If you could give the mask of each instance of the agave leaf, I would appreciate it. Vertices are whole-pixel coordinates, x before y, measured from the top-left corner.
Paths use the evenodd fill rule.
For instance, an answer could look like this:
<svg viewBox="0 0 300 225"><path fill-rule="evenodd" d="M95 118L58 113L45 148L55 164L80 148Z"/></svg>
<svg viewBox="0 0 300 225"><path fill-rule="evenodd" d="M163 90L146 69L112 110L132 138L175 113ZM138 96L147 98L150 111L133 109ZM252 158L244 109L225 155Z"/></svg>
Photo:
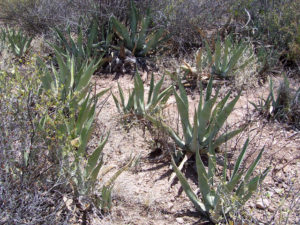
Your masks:
<svg viewBox="0 0 300 225"><path fill-rule="evenodd" d="M148 8L146 13L146 17L142 19L141 26L141 30L139 34L138 42L137 43L137 47L136 47L138 51L140 51L144 48L143 44L144 46L146 39L146 33L148 30L148 29L150 22L151 17L150 16L150 9Z"/></svg>
<svg viewBox="0 0 300 225"><path fill-rule="evenodd" d="M224 71L223 76L225 76L226 77L233 69L237 63L247 46L245 45L241 45L238 49L236 53L232 56L225 70Z"/></svg>
<svg viewBox="0 0 300 225"><path fill-rule="evenodd" d="M241 132L246 128L244 127L241 128L236 130L223 134L219 137L213 142L213 145L215 149L219 146L232 138Z"/></svg>
<svg viewBox="0 0 300 225"><path fill-rule="evenodd" d="M172 165L175 172L183 188L183 189L189 198L197 209L198 210L203 214L205 214L209 211L208 210L204 204L198 199L196 194L193 191L187 181L183 174L181 172L176 165L172 156Z"/></svg>
<svg viewBox="0 0 300 225"><path fill-rule="evenodd" d="M138 109L138 114L144 114L145 110L144 99L144 87L143 82L138 72L137 72L135 76L134 83L135 81L135 88L136 106L137 111Z"/></svg>
<svg viewBox="0 0 300 225"><path fill-rule="evenodd" d="M256 159L250 166L245 176L245 179L244 177L245 182L248 182L249 179L257 165L261 157L264 150L264 148L263 148L258 155Z"/></svg>
<svg viewBox="0 0 300 225"><path fill-rule="evenodd" d="M253 194L257 189L259 181L260 176L255 176L257 177L252 178L248 184L246 185L245 185L247 190L247 194L243 196L241 200L242 204L243 204L248 201Z"/></svg>
<svg viewBox="0 0 300 225"><path fill-rule="evenodd" d="M90 64L85 67L84 72L80 78L79 83L78 83L76 88L75 91L79 91L84 88L89 84L91 77L97 68L97 65L94 64L94 59Z"/></svg>
<svg viewBox="0 0 300 225"><path fill-rule="evenodd" d="M110 88L108 88L106 89L101 91L97 94L96 94L95 98L98 99L100 98L110 90Z"/></svg>
<svg viewBox="0 0 300 225"><path fill-rule="evenodd" d="M137 11L137 10L133 1L131 0L130 3L131 7L130 12L130 20L131 36L131 40L134 40L135 42L137 32L138 18L139 17Z"/></svg>
<svg viewBox="0 0 300 225"><path fill-rule="evenodd" d="M90 105L88 104L89 102L89 95L85 100L81 106L79 111L77 120L76 125L76 129L80 134L81 128L82 130L83 125L86 120L88 116L88 112L87 114L86 112L88 109Z"/></svg>
<svg viewBox="0 0 300 225"><path fill-rule="evenodd" d="M209 146L208 157L209 155L208 160L208 172L207 174L209 182L211 186L211 188L214 184L214 180L216 165L216 158L215 151L212 144L212 140L210 137Z"/></svg>
<svg viewBox="0 0 300 225"><path fill-rule="evenodd" d="M146 46L143 51L142 51L140 55L143 56L147 55L150 51L156 48L159 44L159 42L162 37L164 33L164 30L161 29L157 31L152 35L151 36L146 44Z"/></svg>
<svg viewBox="0 0 300 225"><path fill-rule="evenodd" d="M128 49L133 49L134 45L134 44L131 39L130 36L130 35L126 27L114 17L113 18L112 16L111 21L113 25L113 26L119 35L124 41L125 45Z"/></svg>
<svg viewBox="0 0 300 225"><path fill-rule="evenodd" d="M226 38L225 43L225 45L223 59L222 66L221 70L224 71L228 63L228 59L229 47L232 46L231 40L230 37Z"/></svg>
<svg viewBox="0 0 300 225"><path fill-rule="evenodd" d="M215 120L216 117L221 111L225 105L227 101L231 94L231 91L229 91L225 97L218 103L214 109L214 110L211 117L213 121L214 120Z"/></svg>
<svg viewBox="0 0 300 225"><path fill-rule="evenodd" d="M86 169L86 173L88 176L91 175L91 174L96 167L101 154L104 147L108 139L109 135L108 133L105 138L99 145L89 158L88 161ZM97 174L98 176L98 173Z"/></svg>
<svg viewBox="0 0 300 225"><path fill-rule="evenodd" d="M86 47L87 51L86 53L88 58L89 57L90 57L92 53L92 50L94 42L97 36L98 28L97 30L98 25L96 21L97 20L93 20L91 27L91 29L88 36L87 45L87 49Z"/></svg>
<svg viewBox="0 0 300 225"><path fill-rule="evenodd" d="M259 184L262 184L263 181L266 177L271 168L271 166L270 166L266 168L263 172L260 177Z"/></svg>
<svg viewBox="0 0 300 225"><path fill-rule="evenodd" d="M232 174L231 181L233 178L236 174L240 168L241 164L243 161L245 154L247 148L249 143L249 137L244 144L244 145L240 154L239 155L239 156L235 164L233 173Z"/></svg>
<svg viewBox="0 0 300 225"><path fill-rule="evenodd" d="M221 42L219 37L218 37L215 47L215 66L219 71L221 63L221 61L220 63L221 59Z"/></svg>
<svg viewBox="0 0 300 225"><path fill-rule="evenodd" d="M208 62L207 62L209 65L213 63L213 61L212 52L210 47L207 41L205 41L205 45L207 54L207 58Z"/></svg>
<svg viewBox="0 0 300 225"><path fill-rule="evenodd" d="M186 143L189 143L191 140L192 135L191 126L189 121L189 117L188 108L187 106L188 102L184 102L184 101L180 95L179 97L177 93L174 88L173 90L176 100L178 111L180 115L183 131Z"/></svg>
<svg viewBox="0 0 300 225"><path fill-rule="evenodd" d="M129 111L133 108L134 104L135 90L133 90L131 94L129 91L129 97L128 102L125 108L127 113Z"/></svg>
<svg viewBox="0 0 300 225"><path fill-rule="evenodd" d="M241 91L232 101L227 104L219 114L216 119L216 123L215 124L213 132L212 130L212 135L215 136L223 125L232 111L241 94Z"/></svg>
<svg viewBox="0 0 300 225"><path fill-rule="evenodd" d="M161 105L162 103L162 105L166 103L172 92L172 86L171 86L167 88L159 94L157 98L157 102L160 102ZM154 105L153 105L154 107L156 106Z"/></svg>
<svg viewBox="0 0 300 225"><path fill-rule="evenodd" d="M159 93L163 83L164 77L164 75L160 80L155 86L154 88L152 100L151 99L151 104L154 108L155 106L158 102L159 100L158 95L159 97Z"/></svg>
<svg viewBox="0 0 300 225"><path fill-rule="evenodd" d="M99 156L99 160L100 158L99 162L96 167L92 170L91 174L87 174L87 178L91 180L90 181L92 184L89 185L90 188L94 187L94 183L95 183L99 174L99 172L103 164L103 157L101 156ZM92 190L87 191L90 192L94 190Z"/></svg>
<svg viewBox="0 0 300 225"><path fill-rule="evenodd" d="M101 197L102 195L101 202L101 209L106 210L110 209L111 207L111 201L112 203L111 196L111 192L112 188L104 186L103 185L102 190Z"/></svg>
<svg viewBox="0 0 300 225"><path fill-rule="evenodd" d="M150 84L150 88L148 97L147 104L151 104L152 96L154 88L154 76L152 72Z"/></svg>
<svg viewBox="0 0 300 225"><path fill-rule="evenodd" d="M195 152L199 151L199 147L198 134L198 126L197 113L195 108L194 116L193 133L193 134L190 147L191 151L195 153Z"/></svg>
<svg viewBox="0 0 300 225"><path fill-rule="evenodd" d="M198 127L199 131L198 132L199 137L199 141L203 142L204 140L205 135L207 131L207 126L210 120L211 114L211 112L216 101L217 97L217 95L215 95L215 97L211 99L210 99L204 103L204 106L202 111L200 112L198 112Z"/></svg>
<svg viewBox="0 0 300 225"><path fill-rule="evenodd" d="M212 192L211 188L209 184L209 178L204 166L204 165L201 159L199 151L196 151L196 163L198 178L198 183L205 207L206 210L208 211L213 208L213 205Z"/></svg>
<svg viewBox="0 0 300 225"><path fill-rule="evenodd" d="M226 191L229 193L233 191L235 187L240 181L242 177L243 173L243 171L240 172L235 174L235 175L225 186Z"/></svg>
<svg viewBox="0 0 300 225"><path fill-rule="evenodd" d="M119 113L121 112L120 105L118 99L114 96L116 95L112 94L113 98L114 101Z"/></svg>
<svg viewBox="0 0 300 225"><path fill-rule="evenodd" d="M71 47L70 47L68 42L61 31L57 28L54 28L54 30L60 39L61 43L62 41L62 46L64 46L68 49L71 49Z"/></svg>

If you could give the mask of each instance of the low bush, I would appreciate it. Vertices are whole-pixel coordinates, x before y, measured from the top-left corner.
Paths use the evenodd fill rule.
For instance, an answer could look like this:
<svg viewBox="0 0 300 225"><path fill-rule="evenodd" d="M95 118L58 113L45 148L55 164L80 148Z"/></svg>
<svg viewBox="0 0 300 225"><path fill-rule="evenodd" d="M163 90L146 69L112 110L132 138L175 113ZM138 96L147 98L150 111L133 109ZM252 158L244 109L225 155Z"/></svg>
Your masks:
<svg viewBox="0 0 300 225"><path fill-rule="evenodd" d="M235 3L233 7L233 12L238 21L243 20L247 26L244 26L238 31L253 38L256 42L259 48L263 48L266 53L263 60L266 60L270 66L274 66L274 65L282 55L285 59L289 54L289 47L297 38L297 30L299 25L300 13L300 7L297 1L290 0L280 1L268 1L246 0L240 0ZM274 61L274 57L276 57Z"/></svg>
<svg viewBox="0 0 300 225"><path fill-rule="evenodd" d="M272 118L282 122L286 122L292 126L299 129L300 125L300 118L299 114L300 110L300 87L297 91L290 88L290 84L286 75L277 90L276 96L274 92L273 82L271 78L269 81L269 94L266 99L262 99L257 103L250 102L260 114L270 119Z"/></svg>

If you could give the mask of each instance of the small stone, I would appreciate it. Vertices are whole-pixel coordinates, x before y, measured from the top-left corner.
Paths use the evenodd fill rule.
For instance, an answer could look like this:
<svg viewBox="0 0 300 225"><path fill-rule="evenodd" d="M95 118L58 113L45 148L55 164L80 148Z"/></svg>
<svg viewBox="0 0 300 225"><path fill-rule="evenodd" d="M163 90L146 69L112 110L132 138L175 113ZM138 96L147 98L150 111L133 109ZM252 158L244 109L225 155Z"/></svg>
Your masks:
<svg viewBox="0 0 300 225"><path fill-rule="evenodd" d="M285 191L281 188L275 188L274 190L277 194L281 194Z"/></svg>
<svg viewBox="0 0 300 225"><path fill-rule="evenodd" d="M268 207L268 211L271 213L274 213L275 212L275 208L274 207L270 207L269 209Z"/></svg>
<svg viewBox="0 0 300 225"><path fill-rule="evenodd" d="M170 210L174 205L173 203L169 202L167 205Z"/></svg>
<svg viewBox="0 0 300 225"><path fill-rule="evenodd" d="M184 222L183 218L176 218L176 221L181 224L185 223Z"/></svg>
<svg viewBox="0 0 300 225"><path fill-rule="evenodd" d="M260 209L264 209L268 208L270 204L268 200L267 199L263 199L261 198L257 200L256 204L256 208Z"/></svg>

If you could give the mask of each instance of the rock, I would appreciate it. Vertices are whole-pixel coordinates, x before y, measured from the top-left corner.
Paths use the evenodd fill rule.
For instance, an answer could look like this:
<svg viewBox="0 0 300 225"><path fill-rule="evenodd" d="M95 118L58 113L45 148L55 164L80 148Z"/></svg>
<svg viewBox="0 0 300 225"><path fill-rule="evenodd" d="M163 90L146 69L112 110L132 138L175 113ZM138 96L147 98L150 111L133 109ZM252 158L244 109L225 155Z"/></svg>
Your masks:
<svg viewBox="0 0 300 225"><path fill-rule="evenodd" d="M184 222L184 219L182 218L176 218L176 221L181 224L185 223Z"/></svg>
<svg viewBox="0 0 300 225"><path fill-rule="evenodd" d="M268 208L270 204L268 200L267 199L263 199L261 198L257 200L256 204L256 208L260 209L264 209Z"/></svg>
<svg viewBox="0 0 300 225"><path fill-rule="evenodd" d="M169 209L173 208L174 204L170 202L167 204L167 205Z"/></svg>
<svg viewBox="0 0 300 225"><path fill-rule="evenodd" d="M274 207L270 207L269 209L268 207L268 211L271 213L274 213L276 209Z"/></svg>

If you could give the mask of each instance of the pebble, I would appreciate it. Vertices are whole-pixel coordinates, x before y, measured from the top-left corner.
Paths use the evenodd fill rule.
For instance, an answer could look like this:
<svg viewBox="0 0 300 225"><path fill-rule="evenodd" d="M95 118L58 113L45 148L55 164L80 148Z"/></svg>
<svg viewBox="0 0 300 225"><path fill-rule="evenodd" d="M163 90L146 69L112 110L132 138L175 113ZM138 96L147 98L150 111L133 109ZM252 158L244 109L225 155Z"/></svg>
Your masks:
<svg viewBox="0 0 300 225"><path fill-rule="evenodd" d="M264 209L268 208L270 204L268 200L267 199L263 199L261 198L257 200L256 204L256 208L260 209Z"/></svg>
<svg viewBox="0 0 300 225"><path fill-rule="evenodd" d="M182 218L176 218L176 221L181 224L185 223L184 222L184 219Z"/></svg>

